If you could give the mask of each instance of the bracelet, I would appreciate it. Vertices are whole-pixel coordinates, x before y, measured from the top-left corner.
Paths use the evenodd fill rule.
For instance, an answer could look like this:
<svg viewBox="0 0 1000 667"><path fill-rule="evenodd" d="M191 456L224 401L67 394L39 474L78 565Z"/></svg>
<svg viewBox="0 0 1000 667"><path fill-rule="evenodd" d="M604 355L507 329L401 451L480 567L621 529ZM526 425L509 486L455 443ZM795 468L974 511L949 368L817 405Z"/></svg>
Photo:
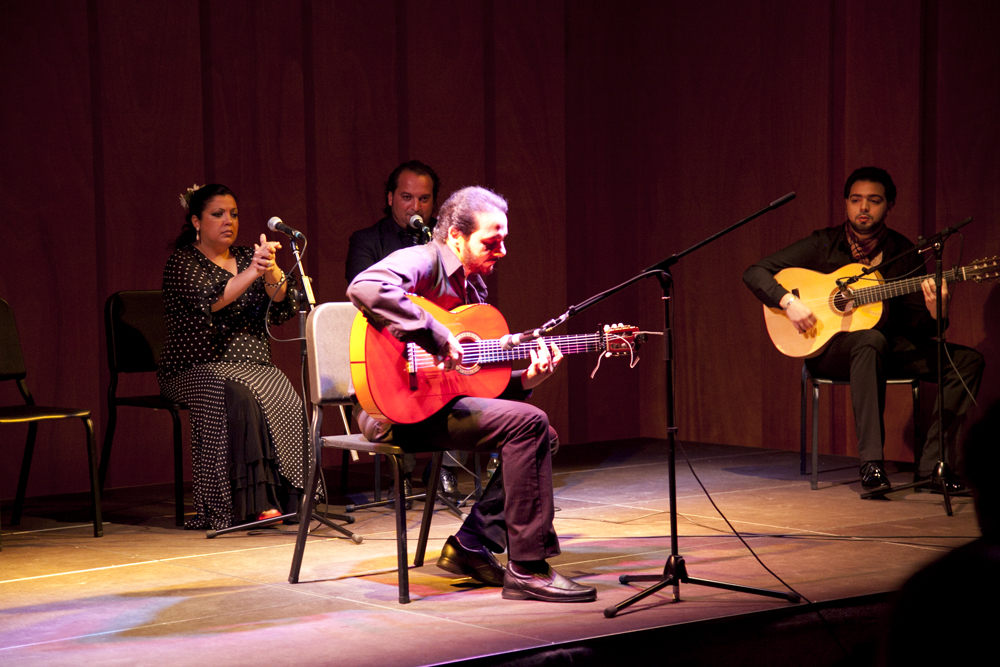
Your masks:
<svg viewBox="0 0 1000 667"><path fill-rule="evenodd" d="M783 310L787 310L790 306L792 302L796 300L797 298L794 294L790 294L790 298L782 308Z"/></svg>
<svg viewBox="0 0 1000 667"><path fill-rule="evenodd" d="M285 274L282 269L281 276L278 282L273 284L267 282L266 277L264 280L264 286L270 288L278 288L284 282L285 278Z"/></svg>

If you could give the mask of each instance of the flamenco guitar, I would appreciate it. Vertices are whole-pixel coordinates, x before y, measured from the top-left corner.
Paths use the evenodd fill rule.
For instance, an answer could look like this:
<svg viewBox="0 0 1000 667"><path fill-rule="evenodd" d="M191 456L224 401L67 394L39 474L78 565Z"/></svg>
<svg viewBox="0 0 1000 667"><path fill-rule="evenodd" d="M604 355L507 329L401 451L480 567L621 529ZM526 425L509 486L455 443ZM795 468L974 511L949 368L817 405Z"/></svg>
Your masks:
<svg viewBox="0 0 1000 667"><path fill-rule="evenodd" d="M510 331L498 309L485 304L465 305L448 312L420 296L408 295L411 300L447 327L463 346L463 363L455 370L447 372L436 368L434 357L413 343L401 343L384 327L372 326L360 311L353 323L350 340L351 376L358 401L369 415L383 422L407 424L422 421L439 410L457 396L495 398L503 392L509 382L513 360L530 358L530 350L537 348L537 342L522 343L508 350L503 349L499 339ZM634 326L607 326L594 334L545 337L546 341L556 343L563 354L596 351L615 356L630 354L646 339Z"/></svg>
<svg viewBox="0 0 1000 667"><path fill-rule="evenodd" d="M816 326L804 333L799 333L781 308L763 307L765 322L769 336L779 351L790 357L804 358L818 355L837 333L873 328L878 322L883 312L883 300L919 291L923 281L934 274L884 282L876 271L866 279L877 283L866 287L848 287L845 294L838 286L837 280L858 274L867 267L860 264L849 264L834 272L827 274L800 268L787 268L774 275L775 279L813 311L817 321ZM970 280L979 282L1000 277L1000 260L993 258L975 261L971 265L942 272L946 283Z"/></svg>

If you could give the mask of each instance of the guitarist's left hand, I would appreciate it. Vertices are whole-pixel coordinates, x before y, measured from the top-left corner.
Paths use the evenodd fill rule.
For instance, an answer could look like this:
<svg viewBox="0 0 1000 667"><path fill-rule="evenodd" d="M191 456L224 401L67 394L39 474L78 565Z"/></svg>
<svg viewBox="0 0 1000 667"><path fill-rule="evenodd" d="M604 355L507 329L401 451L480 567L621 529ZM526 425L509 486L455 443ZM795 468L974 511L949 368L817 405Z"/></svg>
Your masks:
<svg viewBox="0 0 1000 667"><path fill-rule="evenodd" d="M564 357L556 344L552 344L547 347L544 338L539 338L537 349L530 350L531 362L529 366L521 375L522 389L530 390L548 378L556 369Z"/></svg>
<svg viewBox="0 0 1000 667"><path fill-rule="evenodd" d="M937 295L936 288L936 284L934 278L929 278L923 281L921 285L926 306L932 318L936 319L937 315L936 300ZM947 280L941 287L941 292L943 301L942 306L942 315L947 318L950 299L947 284Z"/></svg>

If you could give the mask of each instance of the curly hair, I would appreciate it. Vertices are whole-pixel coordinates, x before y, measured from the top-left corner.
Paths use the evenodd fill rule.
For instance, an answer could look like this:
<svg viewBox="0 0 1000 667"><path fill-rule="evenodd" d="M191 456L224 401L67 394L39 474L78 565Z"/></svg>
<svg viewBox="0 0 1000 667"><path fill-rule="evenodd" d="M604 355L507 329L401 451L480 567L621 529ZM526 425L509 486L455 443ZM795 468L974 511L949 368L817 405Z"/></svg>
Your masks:
<svg viewBox="0 0 1000 667"><path fill-rule="evenodd" d="M441 207L438 216L438 222L434 229L434 238L441 242L445 242L448 236L449 230L454 226L466 238L476 231L478 224L474 217L475 213L494 211L498 211L506 214L508 210L508 203L504 197L488 189L478 186L471 186L459 190L452 194Z"/></svg>

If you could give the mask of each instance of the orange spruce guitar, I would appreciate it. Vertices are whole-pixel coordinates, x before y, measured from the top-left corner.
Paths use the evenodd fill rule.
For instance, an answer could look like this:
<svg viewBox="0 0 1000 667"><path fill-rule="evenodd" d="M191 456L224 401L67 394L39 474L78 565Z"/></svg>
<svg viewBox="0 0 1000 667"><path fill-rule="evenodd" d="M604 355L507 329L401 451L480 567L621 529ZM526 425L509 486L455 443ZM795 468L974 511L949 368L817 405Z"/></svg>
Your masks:
<svg viewBox="0 0 1000 667"><path fill-rule="evenodd" d="M354 320L350 340L351 375L358 401L369 415L383 422L408 424L422 421L436 412L457 396L498 397L508 385L513 360L530 358L530 349L537 349L537 341L520 344L509 350L502 349L499 338L509 333L506 321L497 309L485 304L465 305L448 312L420 296L408 295L411 300L447 327L463 346L463 362L457 370L446 372L438 369L432 356L414 343L402 344L384 327L372 326L360 311ZM593 334L545 337L546 341L557 344L563 354L597 351L611 355L624 355L637 348L645 338L634 326L604 326L603 331Z"/></svg>
<svg viewBox="0 0 1000 667"><path fill-rule="evenodd" d="M873 328L879 321L883 311L882 300L912 293L921 290L921 283L934 274L900 279L887 282L876 272L848 288L846 296L841 292L836 283L837 279L855 276L867 267L861 264L851 264L829 274L798 268L787 268L774 275L775 279L813 311L817 321L816 326L804 333L799 333L781 308L763 307L765 322L769 336L779 351L788 356L800 358L817 356L837 333ZM970 280L977 282L997 278L1000 273L998 257L975 261L971 265L942 272L946 283ZM863 282L875 282L867 286L859 286Z"/></svg>

